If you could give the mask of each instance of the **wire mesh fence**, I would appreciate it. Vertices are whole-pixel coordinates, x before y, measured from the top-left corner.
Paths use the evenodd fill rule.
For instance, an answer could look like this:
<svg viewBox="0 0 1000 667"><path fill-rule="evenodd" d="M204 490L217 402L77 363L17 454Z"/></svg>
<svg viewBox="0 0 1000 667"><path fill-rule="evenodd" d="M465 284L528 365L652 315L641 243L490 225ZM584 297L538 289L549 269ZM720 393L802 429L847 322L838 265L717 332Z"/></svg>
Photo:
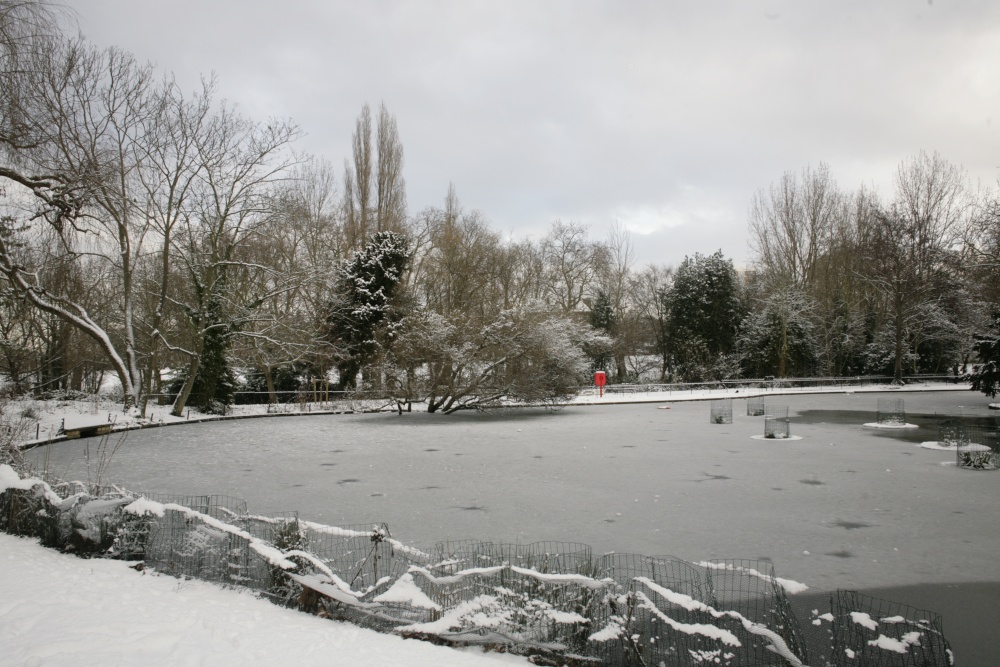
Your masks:
<svg viewBox="0 0 1000 667"><path fill-rule="evenodd" d="M719 647L704 634L691 635L676 631L676 623L702 622L707 613L692 613L686 609L672 609L669 599L689 601L688 606L700 605L710 606L712 602L703 571L694 565L671 556L652 557L638 554L611 553L600 558L597 575L600 579L612 581L613 585L605 592L605 598L592 617L592 632L588 645L589 652L600 658L601 664L621 666L630 665L689 664L690 655L706 655ZM665 620L665 614L670 614L670 621Z"/></svg>
<svg viewBox="0 0 1000 667"><path fill-rule="evenodd" d="M881 425L892 426L900 426L906 423L904 399L896 398L880 398L877 399L877 423Z"/></svg>
<svg viewBox="0 0 1000 667"><path fill-rule="evenodd" d="M732 424L733 420L733 403L732 399L716 399L711 402L710 413L710 423L715 424Z"/></svg>
<svg viewBox="0 0 1000 667"><path fill-rule="evenodd" d="M620 587L627 589L631 581L638 577L647 578L671 590L688 596L693 599L710 605L714 604L704 572L695 565L669 555L659 556L650 556L621 553L613 553L604 555L600 560L597 570L597 577L613 579Z"/></svg>
<svg viewBox="0 0 1000 667"><path fill-rule="evenodd" d="M747 398L747 416L764 416L765 412L765 402L763 398Z"/></svg>
<svg viewBox="0 0 1000 667"><path fill-rule="evenodd" d="M387 524L379 522L335 527L306 522L302 526L299 548L313 554L335 575L354 591L358 593L360 599L365 600L376 596L385 590L391 582L406 572L409 562L399 556L393 546Z"/></svg>
<svg viewBox="0 0 1000 667"><path fill-rule="evenodd" d="M706 573L712 596L720 609L731 610L777 634L784 641L788 648L804 662L808 661L807 650L798 621L788 602L785 592L775 576L773 564L768 561L746 560L726 560L716 559L705 563ZM750 640L740 664L764 664L773 654L767 643L762 643Z"/></svg>
<svg viewBox="0 0 1000 667"><path fill-rule="evenodd" d="M838 667L861 665L868 667L950 667L953 663L950 649L943 633L943 622L940 615L900 604L863 595L855 591L837 590L832 601L834 646L833 653Z"/></svg>
<svg viewBox="0 0 1000 667"><path fill-rule="evenodd" d="M67 485L59 486L59 494L40 482L30 490L8 489L0 494L0 531L41 536L50 545L106 557L144 559L147 565L165 573L254 590L273 602L378 629L450 644L488 644L508 651L548 656L542 664L605 665L766 665L806 663L811 648L770 562L727 560L694 564L668 555L608 554L595 558L587 544L551 541L526 544L469 540L439 542L427 554L394 541L386 524L377 522L335 527L302 520L294 511L262 516L248 514L244 500L220 495L133 494L119 489L94 497ZM939 616L855 597L841 599L837 614L850 619L847 609L874 614L892 641L906 643L919 635L920 647L936 661L936 646L945 646ZM865 648L876 638L846 624L837 636L840 646ZM874 662L857 664L945 664L933 662ZM819 655L836 655L835 647Z"/></svg>

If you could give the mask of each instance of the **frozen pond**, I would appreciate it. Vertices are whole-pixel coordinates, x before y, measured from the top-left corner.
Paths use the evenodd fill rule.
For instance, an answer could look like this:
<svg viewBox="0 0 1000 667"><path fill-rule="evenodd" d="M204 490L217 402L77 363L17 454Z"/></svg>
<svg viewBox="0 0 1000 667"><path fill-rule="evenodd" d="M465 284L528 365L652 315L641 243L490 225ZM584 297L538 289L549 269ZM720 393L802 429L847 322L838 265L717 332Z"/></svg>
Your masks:
<svg viewBox="0 0 1000 667"><path fill-rule="evenodd" d="M419 545L464 538L503 541L559 540L592 544L595 554L610 551L673 555L690 560L713 558L770 558L779 575L825 589L921 586L929 585L989 582L1000 593L1000 472L967 471L953 467L954 453L919 448L920 440L937 440L936 418L945 414L990 415L984 396L967 391L893 394L905 399L908 421L922 427L892 434L861 426L875 420L877 394L788 395L768 398L768 402L789 405L794 441L762 441L763 417L746 417L745 401L735 399L733 425L709 424L709 402L622 405L492 413L308 416L219 422L130 432L103 476L131 488L167 493L224 494L246 498L252 513L297 510L302 517L334 525L386 521L396 538ZM87 479L82 453L89 445L93 478L99 457L97 439L32 450L31 457L57 475ZM918 595L905 602L945 613L946 630L955 630L953 613Z"/></svg>

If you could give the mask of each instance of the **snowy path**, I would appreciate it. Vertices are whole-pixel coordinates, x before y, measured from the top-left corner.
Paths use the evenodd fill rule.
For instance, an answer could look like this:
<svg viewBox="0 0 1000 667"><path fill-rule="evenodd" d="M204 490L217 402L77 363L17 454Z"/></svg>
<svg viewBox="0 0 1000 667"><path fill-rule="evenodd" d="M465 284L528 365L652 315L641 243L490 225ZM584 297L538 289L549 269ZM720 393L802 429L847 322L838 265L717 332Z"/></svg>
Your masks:
<svg viewBox="0 0 1000 667"><path fill-rule="evenodd" d="M512 656L455 650L376 632L283 609L244 593L197 581L179 581L171 577L137 572L121 561L79 559L40 547L35 541L0 534L0 667L78 667L97 664L103 667L132 667L136 665L239 667L250 665L363 665L367 667L496 667L503 664L527 664L526 660Z"/></svg>

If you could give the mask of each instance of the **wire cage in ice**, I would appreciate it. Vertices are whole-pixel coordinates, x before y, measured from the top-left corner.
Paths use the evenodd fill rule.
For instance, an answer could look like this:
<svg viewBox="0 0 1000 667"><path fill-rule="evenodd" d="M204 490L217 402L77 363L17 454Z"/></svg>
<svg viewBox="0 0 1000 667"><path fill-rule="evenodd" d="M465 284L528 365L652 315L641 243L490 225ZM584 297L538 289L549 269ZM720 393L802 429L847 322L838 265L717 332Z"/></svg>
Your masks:
<svg viewBox="0 0 1000 667"><path fill-rule="evenodd" d="M767 416L764 422L764 437L768 439L786 439L791 437L790 428L790 422L788 418L773 417Z"/></svg>
<svg viewBox="0 0 1000 667"><path fill-rule="evenodd" d="M765 413L765 402L763 398L747 398L747 416L763 416Z"/></svg>
<svg viewBox="0 0 1000 667"><path fill-rule="evenodd" d="M960 422L961 433L956 444L956 465L960 468L978 470L995 470L1000 469L1000 431L994 423L980 420L976 422Z"/></svg>
<svg viewBox="0 0 1000 667"><path fill-rule="evenodd" d="M710 416L710 423L715 424L733 424L733 403L732 399L717 399L711 401Z"/></svg>
<svg viewBox="0 0 1000 667"><path fill-rule="evenodd" d="M949 644L944 637L942 617L938 614L863 595L855 591L837 590L831 601L833 617L833 652L837 667L864 665L870 667L951 667Z"/></svg>
<svg viewBox="0 0 1000 667"><path fill-rule="evenodd" d="M765 406L764 437L770 439L785 439L790 437L790 422L788 416L788 405L781 405L769 404Z"/></svg>
<svg viewBox="0 0 1000 667"><path fill-rule="evenodd" d="M877 423L881 425L898 426L902 425L906 423L905 408L904 400L897 398L877 398Z"/></svg>
<svg viewBox="0 0 1000 667"><path fill-rule="evenodd" d="M939 423L938 428L938 444L950 447L960 447L968 443L967 442L964 425L960 419L956 418L948 418Z"/></svg>
<svg viewBox="0 0 1000 667"><path fill-rule="evenodd" d="M764 408L764 417L788 418L789 409L788 405L776 404L766 404Z"/></svg>

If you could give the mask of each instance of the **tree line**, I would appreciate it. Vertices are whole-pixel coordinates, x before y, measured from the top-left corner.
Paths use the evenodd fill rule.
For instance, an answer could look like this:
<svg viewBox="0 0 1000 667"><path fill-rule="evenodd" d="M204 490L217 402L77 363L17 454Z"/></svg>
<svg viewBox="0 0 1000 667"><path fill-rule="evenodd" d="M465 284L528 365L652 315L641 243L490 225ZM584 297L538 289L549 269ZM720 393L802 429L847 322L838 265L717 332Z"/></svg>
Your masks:
<svg viewBox="0 0 1000 667"><path fill-rule="evenodd" d="M679 266L636 266L629 232L616 223L606 239L592 239L584 225L556 220L539 240L504 238L481 213L464 208L453 186L443 187L443 204L411 213L406 198L403 145L395 116L384 106L360 109L343 169L295 148L302 131L287 119L253 120L219 97L210 78L189 94L172 78L117 48L102 49L63 33L57 9L32 1L0 0L0 275L0 361L8 392L95 391L110 373L120 382L124 406L146 412L148 400L168 394L178 415L187 404L213 411L233 401L238 387L276 399L320 380L340 390L370 389L446 412L512 398L541 402L567 394L596 368L607 370L612 382L718 380L739 377L954 372L975 358L976 333L987 331L1000 295L1000 198L972 192L962 170L935 154L920 153L899 164L892 198L884 201L869 189L842 191L825 166L787 174L755 196L748 214L755 264L739 271L720 253L688 256Z"/></svg>

